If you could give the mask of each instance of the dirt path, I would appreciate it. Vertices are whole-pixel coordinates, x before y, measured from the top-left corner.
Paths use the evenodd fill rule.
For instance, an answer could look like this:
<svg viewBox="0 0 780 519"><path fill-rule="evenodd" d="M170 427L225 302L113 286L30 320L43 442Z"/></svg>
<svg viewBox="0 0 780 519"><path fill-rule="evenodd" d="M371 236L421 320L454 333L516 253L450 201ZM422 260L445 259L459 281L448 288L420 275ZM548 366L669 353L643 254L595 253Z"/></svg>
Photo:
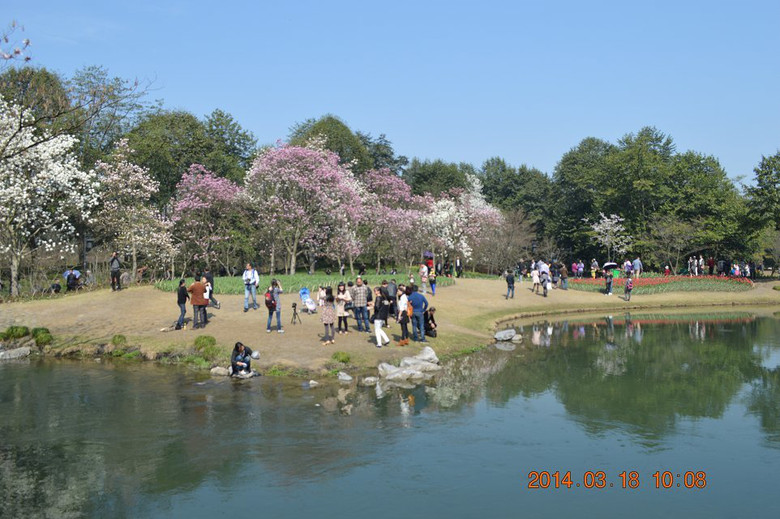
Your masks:
<svg viewBox="0 0 780 519"><path fill-rule="evenodd" d="M162 292L148 286L130 288L117 293L105 290L50 299L0 305L0 327L14 324L48 327L59 341L72 344L97 344L109 342L114 333L126 335L130 344L158 351L171 347L183 350L191 348L196 337L202 334L212 335L226 352L239 340L261 351L260 367L276 365L321 369L329 363L334 351L350 352L353 365L373 366L382 361L390 361L419 351L422 347L414 343L404 349L394 345L377 350L372 334L356 332L351 318L352 332L347 336L337 336L335 345L322 346L320 341L323 331L318 315L302 315L302 324L290 325L291 303L298 300L297 295L282 294L282 318L285 334L265 333L267 314L265 307L243 313L243 296L221 295L222 310L210 309L211 322L204 330L160 331L171 325L179 315L174 294ZM556 313L567 311L591 311L737 304L780 305L780 292L771 289L778 282L761 282L751 291L732 293L678 293L641 296L634 295L628 304L617 294L610 297L591 292L553 290L548 298L530 293L528 283L517 284L515 299L504 300L505 284L502 280L462 279L454 286L441 289L435 297L429 297L430 304L437 308L437 320L442 333L429 343L440 355L486 344L495 322L513 316ZM391 339L398 340L401 328L393 322L388 332ZM188 306L188 318L193 315Z"/></svg>

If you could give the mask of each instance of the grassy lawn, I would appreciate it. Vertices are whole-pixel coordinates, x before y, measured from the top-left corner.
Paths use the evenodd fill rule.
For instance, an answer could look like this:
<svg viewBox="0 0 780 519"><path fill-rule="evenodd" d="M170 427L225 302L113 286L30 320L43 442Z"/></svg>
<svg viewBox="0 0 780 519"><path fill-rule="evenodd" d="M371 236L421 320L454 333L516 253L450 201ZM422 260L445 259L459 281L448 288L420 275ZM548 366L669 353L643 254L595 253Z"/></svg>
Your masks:
<svg viewBox="0 0 780 519"><path fill-rule="evenodd" d="M314 295L319 286L330 286L334 288L342 281L355 280L347 273L343 279L336 273L329 275L322 271L318 271L314 274L300 273L292 275L277 275L273 277L279 280L286 293L297 293L301 288L307 287ZM216 277L214 281L216 294L227 294L244 295L244 285L241 277L235 277ZM396 275L367 273L363 278L368 285L372 287L379 285L382 280L396 279L397 282L402 283L408 280L409 275L400 273ZM169 292L174 292L179 284L177 280L163 281L154 284L158 289ZM260 283L259 292L263 292L270 284L272 276L260 276ZM441 287L453 285L453 280L445 277L438 277L436 286ZM188 278L187 284L192 283L192 278ZM419 284L419 276L415 274L415 278Z"/></svg>

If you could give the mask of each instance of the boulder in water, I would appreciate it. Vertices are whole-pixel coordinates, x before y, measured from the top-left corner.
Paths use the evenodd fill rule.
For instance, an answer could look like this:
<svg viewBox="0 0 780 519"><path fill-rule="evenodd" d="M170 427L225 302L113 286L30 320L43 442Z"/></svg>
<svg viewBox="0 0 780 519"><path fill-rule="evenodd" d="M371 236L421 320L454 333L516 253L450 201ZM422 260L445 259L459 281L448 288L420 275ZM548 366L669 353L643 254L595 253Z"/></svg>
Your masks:
<svg viewBox="0 0 780 519"><path fill-rule="evenodd" d="M434 351L431 347L425 346L422 351L417 355L413 357L417 359L435 364L439 364L439 360Z"/></svg>
<svg viewBox="0 0 780 519"><path fill-rule="evenodd" d="M496 341L511 341L516 334L516 332L513 328L509 328L511 329L502 330L495 333L494 337Z"/></svg>
<svg viewBox="0 0 780 519"><path fill-rule="evenodd" d="M364 386L374 386L376 385L378 381L378 377L368 376L370 377L364 377L359 381L359 385Z"/></svg>
<svg viewBox="0 0 780 519"><path fill-rule="evenodd" d="M442 368L440 365L430 362L414 357L406 357L401 360L400 365L401 368L405 368L407 367L423 372L428 372L441 370Z"/></svg>
<svg viewBox="0 0 780 519"><path fill-rule="evenodd" d="M217 366L219 367L213 367L210 371L211 376L226 377L230 375L228 368Z"/></svg>
<svg viewBox="0 0 780 519"><path fill-rule="evenodd" d="M350 375L342 371L341 370L338 374L338 380L341 382L350 382L354 379Z"/></svg>

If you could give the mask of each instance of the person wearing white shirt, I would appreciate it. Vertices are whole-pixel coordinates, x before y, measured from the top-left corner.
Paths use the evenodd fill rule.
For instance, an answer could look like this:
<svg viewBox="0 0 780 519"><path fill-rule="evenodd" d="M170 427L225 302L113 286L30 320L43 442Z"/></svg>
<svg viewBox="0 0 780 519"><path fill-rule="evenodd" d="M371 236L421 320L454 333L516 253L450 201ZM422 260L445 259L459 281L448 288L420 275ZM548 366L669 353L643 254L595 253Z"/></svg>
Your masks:
<svg viewBox="0 0 780 519"><path fill-rule="evenodd" d="M257 310L258 306L256 298L257 288L259 284L259 274L253 267L251 263L247 263L245 270L242 277L245 287L244 312L247 312L249 308L249 297L251 296L253 303L253 309Z"/></svg>

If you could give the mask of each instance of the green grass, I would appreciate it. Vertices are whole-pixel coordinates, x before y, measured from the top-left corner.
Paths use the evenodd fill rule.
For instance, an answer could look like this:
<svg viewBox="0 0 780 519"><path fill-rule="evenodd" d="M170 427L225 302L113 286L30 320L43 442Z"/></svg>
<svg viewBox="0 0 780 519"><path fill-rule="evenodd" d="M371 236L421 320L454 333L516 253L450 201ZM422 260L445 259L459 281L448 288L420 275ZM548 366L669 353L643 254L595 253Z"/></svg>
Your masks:
<svg viewBox="0 0 780 519"><path fill-rule="evenodd" d="M120 347L123 346L127 344L127 337L121 334L117 334L113 336L110 343L116 347Z"/></svg>
<svg viewBox="0 0 780 519"><path fill-rule="evenodd" d="M351 358L349 353L341 351L337 351L332 355L332 359L337 362L345 364L349 363Z"/></svg>
<svg viewBox="0 0 780 519"><path fill-rule="evenodd" d="M7 339L19 339L30 335L30 329L25 326L9 326L6 330L4 334Z"/></svg>
<svg viewBox="0 0 780 519"><path fill-rule="evenodd" d="M276 275L272 277L278 279L286 293L297 294L303 286L308 288L314 297L319 286L331 286L335 289L341 280L345 282L350 280L354 281L356 276L351 276L347 271L343 279L336 273L329 276L324 271L318 271L314 274L298 273L294 275ZM215 294L225 294L244 295L244 286L241 276L234 277L215 277ZM399 284L409 279L408 273L400 271L397 275L381 274L377 275L369 272L362 278L372 287L379 285L381 281L395 279ZM178 280L156 282L156 288L168 292L175 292L178 287ZM260 285L258 289L258 296L264 292L269 287L272 276L260 276ZM437 287L449 286L455 283L453 279L440 276L437 280ZM191 283L193 279L187 279L187 285ZM415 271L415 279L420 278Z"/></svg>
<svg viewBox="0 0 780 519"><path fill-rule="evenodd" d="M634 280L633 295L640 295L677 292L708 291L713 292L737 292L751 290L752 284L747 280L741 279L709 277L710 276L696 277L679 276L665 277L657 275L653 276L643 276ZM601 278L595 280L588 278L578 280L569 278L569 289L593 292L603 292L605 288L605 281ZM625 278L615 278L612 289L613 293L623 293Z"/></svg>

